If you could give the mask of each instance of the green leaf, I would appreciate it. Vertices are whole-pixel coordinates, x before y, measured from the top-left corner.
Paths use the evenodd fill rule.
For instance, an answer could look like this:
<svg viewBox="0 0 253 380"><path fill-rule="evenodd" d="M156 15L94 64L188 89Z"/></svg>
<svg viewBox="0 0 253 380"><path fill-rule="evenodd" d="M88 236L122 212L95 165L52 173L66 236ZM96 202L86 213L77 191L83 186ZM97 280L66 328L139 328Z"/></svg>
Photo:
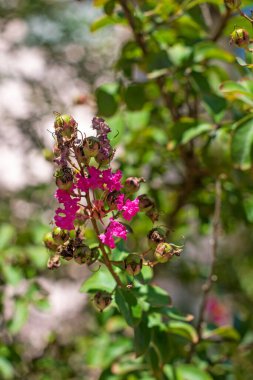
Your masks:
<svg viewBox="0 0 253 380"><path fill-rule="evenodd" d="M218 96L214 94L207 94L203 96L204 105L207 111L213 119L215 122L219 122L222 118L225 112L227 104L226 100L222 97Z"/></svg>
<svg viewBox="0 0 253 380"><path fill-rule="evenodd" d="M220 87L220 90L229 101L229 102L233 102L233 100L239 100L251 106L253 106L253 91L251 87L253 82L253 81L249 80L243 80L239 82L229 81L224 82Z"/></svg>
<svg viewBox="0 0 253 380"><path fill-rule="evenodd" d="M94 21L90 26L90 31L93 32L94 32L104 27L111 25L119 24L124 22L124 19L121 18L114 15L105 15Z"/></svg>
<svg viewBox="0 0 253 380"><path fill-rule="evenodd" d="M242 170L246 170L250 168L252 164L252 154L253 132L253 119L251 119L246 121L240 125L236 128L232 137L231 153L233 162L236 167Z"/></svg>
<svg viewBox="0 0 253 380"><path fill-rule="evenodd" d="M196 331L194 327L188 323L177 321L170 321L167 326L167 331L173 334L182 336L183 337L189 340L194 343L197 343L198 341L198 336Z"/></svg>
<svg viewBox="0 0 253 380"><path fill-rule="evenodd" d="M188 129L183 133L181 143L184 144L185 144L199 136L205 133L209 132L213 129L213 125L208 123L199 123L201 124L196 124L195 126Z"/></svg>
<svg viewBox="0 0 253 380"><path fill-rule="evenodd" d="M230 326L221 326L211 331L209 331L204 334L204 339L208 338L217 337L217 336L222 338L225 339L236 341L239 341L240 339L240 335L237 330Z"/></svg>
<svg viewBox="0 0 253 380"><path fill-rule="evenodd" d="M106 266L102 266L99 270L91 275L82 285L80 289L80 292L94 292L99 290L104 291L106 291L110 293L114 290L116 286L116 282Z"/></svg>
<svg viewBox="0 0 253 380"><path fill-rule="evenodd" d="M196 62L200 62L204 60L204 61L208 59L216 59L231 63L232 62L234 61L234 56L228 52L223 49L218 47L215 43L211 42L200 42L194 46L194 61Z"/></svg>
<svg viewBox="0 0 253 380"><path fill-rule="evenodd" d="M148 327L146 318L143 318L139 324L134 328L134 345L137 358L138 357L144 354L148 349L151 337L151 329Z"/></svg>
<svg viewBox="0 0 253 380"><path fill-rule="evenodd" d="M133 292L128 290L117 288L115 294L115 301L121 313L125 319L128 324L129 325L133 327L134 326L139 322L142 315L142 309L140 305L138 303L137 299L133 293Z"/></svg>
<svg viewBox="0 0 253 380"><path fill-rule="evenodd" d="M142 109L143 105L145 104L145 100L144 87L142 84L130 84L125 91L124 97L125 99L126 104L129 110L134 111Z"/></svg>
<svg viewBox="0 0 253 380"><path fill-rule="evenodd" d="M194 366L195 365L187 364L181 364L174 367L174 368L170 365L165 365L164 368L164 372L168 378L170 380L212 380L212 377L204 370Z"/></svg>
<svg viewBox="0 0 253 380"><path fill-rule="evenodd" d="M171 299L168 293L160 287L152 285L143 285L145 286L141 286L138 290L138 293L143 296L145 296L145 300L154 308L163 306L167 305L171 303Z"/></svg>
<svg viewBox="0 0 253 380"><path fill-rule="evenodd" d="M116 112L118 108L118 98L117 100L118 85L114 83L107 83L109 84L104 84L97 88L95 92L96 100L97 100L98 112L101 116L109 117L113 116Z"/></svg>

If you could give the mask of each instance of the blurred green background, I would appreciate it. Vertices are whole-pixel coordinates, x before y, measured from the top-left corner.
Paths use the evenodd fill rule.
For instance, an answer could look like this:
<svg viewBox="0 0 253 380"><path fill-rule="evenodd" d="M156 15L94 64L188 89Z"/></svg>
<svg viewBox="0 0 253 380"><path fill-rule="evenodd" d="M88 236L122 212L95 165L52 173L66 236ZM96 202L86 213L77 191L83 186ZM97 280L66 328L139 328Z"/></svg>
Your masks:
<svg viewBox="0 0 253 380"><path fill-rule="evenodd" d="M149 380L153 377L134 369L124 369L124 361L132 357L132 334L114 310L98 315L85 294L78 293L80 286L90 273L88 269L76 264L63 265L57 272L49 272L46 267L48 255L42 244L43 235L48 231L55 207L54 195L53 164L45 160L45 149L52 148L53 112L71 113L77 120L82 131L89 134L91 117L95 114L103 115L112 128L113 144L119 147L116 156L116 165L121 167L125 176L142 175L147 181L143 188L156 200L161 216L161 221L170 231L172 242L186 245L182 257L155 271L155 282L169 291L176 307L182 312L197 315L201 294L201 287L210 269L210 238L214 205L214 182L221 175L222 187L222 226L216 270L218 278L211 295L208 316L209 324L233 325L240 337L237 347L210 348L209 356L213 379L251 379L253 352L253 321L252 317L253 285L252 228L253 216L252 136L252 70L240 66L234 60L238 52L229 46L229 36L235 24L245 23L233 14L217 38L210 38L210 33L218 29L225 11L222 1L204 2L177 2L135 1L137 30L144 31L150 54L145 56L134 40L121 9L117 11L114 1L109 1L1 0L0 5L1 40L0 45L0 108L1 112L0 139L1 160L0 165L0 290L0 379L59 380L98 379ZM142 217L134 225L136 244L141 247L152 224ZM173 108L181 115L173 119L173 112L164 105L162 91L171 94ZM221 92L222 82L235 81L246 77L249 84L239 90L233 82L227 84ZM197 160L197 172L193 158L193 151Z"/></svg>

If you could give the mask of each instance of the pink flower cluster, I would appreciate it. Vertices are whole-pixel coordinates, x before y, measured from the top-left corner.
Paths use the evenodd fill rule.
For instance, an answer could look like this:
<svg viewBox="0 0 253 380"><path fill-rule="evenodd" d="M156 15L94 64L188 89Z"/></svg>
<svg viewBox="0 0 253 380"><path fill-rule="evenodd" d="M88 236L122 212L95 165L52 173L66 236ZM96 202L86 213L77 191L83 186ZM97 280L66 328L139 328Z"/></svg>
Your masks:
<svg viewBox="0 0 253 380"><path fill-rule="evenodd" d="M73 230L75 227L74 228L74 223L76 216L76 212L78 211L79 207L78 203L81 199L77 197L71 197L71 195L67 191L60 189L58 189L55 194L55 198L57 198L59 203L61 203L64 205L64 209L59 207L56 211L54 219L55 221L56 226L57 226L63 229L69 230Z"/></svg>
<svg viewBox="0 0 253 380"><path fill-rule="evenodd" d="M125 226L121 223L117 221L112 218L110 218L110 223L105 232L105 233L99 235L100 240L106 245L107 245L111 248L115 248L115 243L113 237L113 236L121 238L125 240L126 240L127 234L127 230Z"/></svg>

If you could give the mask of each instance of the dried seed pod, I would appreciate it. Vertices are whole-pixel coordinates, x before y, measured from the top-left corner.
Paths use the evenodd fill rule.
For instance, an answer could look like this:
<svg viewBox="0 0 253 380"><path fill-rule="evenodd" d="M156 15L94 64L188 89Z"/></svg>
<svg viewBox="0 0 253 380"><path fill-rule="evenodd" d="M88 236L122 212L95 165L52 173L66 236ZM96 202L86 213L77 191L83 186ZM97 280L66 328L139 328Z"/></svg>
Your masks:
<svg viewBox="0 0 253 380"><path fill-rule="evenodd" d="M146 212L155 206L155 204L153 200L147 195L145 194L141 194L143 195L138 196L139 202L139 207L140 211L142 211Z"/></svg>
<svg viewBox="0 0 253 380"><path fill-rule="evenodd" d="M63 166L61 169L57 170L55 174L56 180L56 185L61 189L66 191L70 189L72 187L73 183L73 174L72 169L66 166Z"/></svg>
<svg viewBox="0 0 253 380"><path fill-rule="evenodd" d="M130 177L126 179L124 189L125 187L126 192L131 194L137 192L140 188L140 184L145 181L143 177L139 178L135 177Z"/></svg>
<svg viewBox="0 0 253 380"><path fill-rule="evenodd" d="M100 146L99 139L93 136L86 138L83 143L83 148L85 156L90 157L96 157L99 152Z"/></svg>
<svg viewBox="0 0 253 380"><path fill-rule="evenodd" d="M166 234L164 230L158 227L156 227L149 231L148 235L147 235L149 242L150 246L152 247L156 246L160 243L165 242L166 238Z"/></svg>
<svg viewBox="0 0 253 380"><path fill-rule="evenodd" d="M91 255L91 251L89 247L85 245L80 245L74 249L74 258L75 262L76 262L80 265L85 264L88 262L89 262Z"/></svg>
<svg viewBox="0 0 253 380"><path fill-rule="evenodd" d="M95 305L100 311L101 312L107 307L109 306L112 300L112 298L110 294L106 292L97 292L94 297L94 303Z"/></svg>
<svg viewBox="0 0 253 380"><path fill-rule="evenodd" d="M55 269L59 268L61 264L60 261L60 255L57 254L53 256L48 259L47 265L48 269L52 270Z"/></svg>
<svg viewBox="0 0 253 380"><path fill-rule="evenodd" d="M66 139L67 140L74 140L72 139L76 138L77 132L77 123L74 118L70 115L66 114L58 114L55 119L55 123L54 124L55 130L60 132L62 137Z"/></svg>
<svg viewBox="0 0 253 380"><path fill-rule="evenodd" d="M55 227L52 232L52 236L55 241L58 245L62 244L68 240L69 238L69 231L62 229L58 227Z"/></svg>
<svg viewBox="0 0 253 380"><path fill-rule="evenodd" d="M141 272L143 260L136 254L130 254L124 261L125 270L126 270L128 274L133 275L137 275Z"/></svg>

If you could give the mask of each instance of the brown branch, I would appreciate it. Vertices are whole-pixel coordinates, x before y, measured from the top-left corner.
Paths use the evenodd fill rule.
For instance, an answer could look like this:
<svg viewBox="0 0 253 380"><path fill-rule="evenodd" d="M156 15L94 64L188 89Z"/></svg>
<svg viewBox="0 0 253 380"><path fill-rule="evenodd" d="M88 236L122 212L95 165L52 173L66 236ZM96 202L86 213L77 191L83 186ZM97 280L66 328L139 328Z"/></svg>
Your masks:
<svg viewBox="0 0 253 380"><path fill-rule="evenodd" d="M212 229L211 247L212 249L212 261L211 266L210 273L205 283L202 288L203 292L196 329L198 337L198 341L196 343L192 343L187 360L187 362L191 362L194 353L197 345L203 340L203 327L205 319L205 312L208 300L209 294L212 288L213 284L217 279L217 277L215 274L215 268L217 257L218 244L219 236L220 223L221 205L222 192L221 183L217 178L215 186L215 206L213 218Z"/></svg>
<svg viewBox="0 0 253 380"><path fill-rule="evenodd" d="M223 31L226 26L227 22L230 17L231 13L231 10L227 8L226 11L221 18L219 25L213 36L211 38L212 41L215 42L219 39Z"/></svg>
<svg viewBox="0 0 253 380"><path fill-rule="evenodd" d="M106 252L105 248L103 244L99 238L99 230L95 219L91 217L91 221L94 229L96 233L100 249L102 253L104 261L105 264L112 275L116 282L119 287L124 287L124 286L116 272L114 270ZM90 197L88 192L86 195L86 197L87 203L90 209L92 208Z"/></svg>

